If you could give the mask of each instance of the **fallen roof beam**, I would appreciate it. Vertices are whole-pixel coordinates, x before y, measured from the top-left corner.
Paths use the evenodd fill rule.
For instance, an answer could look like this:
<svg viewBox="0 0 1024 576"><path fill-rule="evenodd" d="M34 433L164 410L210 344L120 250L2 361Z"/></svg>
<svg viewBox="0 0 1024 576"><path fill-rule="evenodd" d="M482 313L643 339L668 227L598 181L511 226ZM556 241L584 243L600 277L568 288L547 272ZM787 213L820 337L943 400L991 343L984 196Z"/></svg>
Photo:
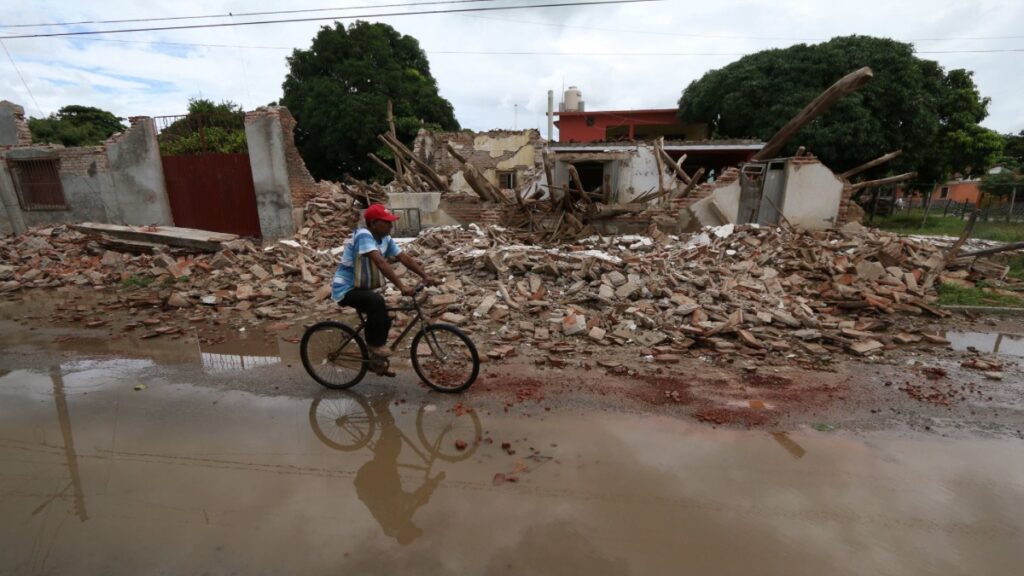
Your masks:
<svg viewBox="0 0 1024 576"><path fill-rule="evenodd" d="M889 161L903 154L901 149L886 154L880 157L840 174L839 177L843 179L848 179L853 176L874 167Z"/></svg>
<svg viewBox="0 0 1024 576"><path fill-rule="evenodd" d="M916 176L917 172L909 172L900 175L879 179L867 181L859 182L851 185L850 188L855 191L864 188L874 187L903 181L910 179Z"/></svg>
<svg viewBox="0 0 1024 576"><path fill-rule="evenodd" d="M830 108L834 104L845 96L855 91L872 79L873 73L869 67L864 67L845 76L836 82L811 102L776 133L772 137L759 152L752 157L752 161L761 161L776 157L788 142L794 136L805 126Z"/></svg>

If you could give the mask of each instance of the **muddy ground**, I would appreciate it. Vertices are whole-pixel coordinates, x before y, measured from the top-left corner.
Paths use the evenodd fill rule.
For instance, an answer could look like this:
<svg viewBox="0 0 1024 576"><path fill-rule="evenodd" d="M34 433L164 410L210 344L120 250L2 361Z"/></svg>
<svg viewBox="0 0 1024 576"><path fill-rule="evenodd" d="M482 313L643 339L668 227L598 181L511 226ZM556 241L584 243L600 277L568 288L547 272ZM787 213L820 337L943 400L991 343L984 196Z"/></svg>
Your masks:
<svg viewBox="0 0 1024 576"><path fill-rule="evenodd" d="M410 574L738 574L1017 574L1024 559L1024 372L1024 341L1019 317L954 318L931 326L953 344L904 347L870 358L754 357L700 350L674 364L649 363L640 349L607 347L596 353L565 356L524 344L513 358L486 361L478 381L465 395L441 396L419 383L407 361L396 360L397 378L368 377L350 392L325 391L302 371L297 342L310 317L260 325L196 322L175 333L145 339L128 312L108 312L96 329L67 321L67 302L41 296L0 306L0 574L307 573ZM968 346L1003 363L999 381L960 364L976 355Z"/></svg>
<svg viewBox="0 0 1024 576"><path fill-rule="evenodd" d="M484 362L480 377L471 389L472 399L492 410L515 410L526 415L565 406L685 417L712 426L771 429L810 426L824 429L928 431L943 435L972 434L1024 438L1024 321L1018 316L958 316L922 325L927 331L945 335L950 345L924 343L888 350L877 356L859 358L841 354L817 358L779 353L763 356L698 349L670 364L657 363L642 346L580 347L581 352L553 352L545 342L520 342L516 355L501 359L487 358L489 334L473 334ZM304 328L321 318L301 317L282 322L196 322L173 334L154 337L140 326L139 317L126 310L106 311L100 328L82 327L91 296L87 290L64 300L40 293L36 297L0 304L0 354L25 366L47 366L54 357L115 357L153 360L155 374L164 365L191 374L197 384L258 394L307 396L319 388L302 370L298 347ZM407 358L408 338L393 360L396 379L367 375L359 390L391 385L401 394L428 391L415 374ZM1002 364L1001 380L961 364L977 357L995 359ZM166 316L180 318L185 312L171 310ZM335 318L352 322L355 318L339 313Z"/></svg>

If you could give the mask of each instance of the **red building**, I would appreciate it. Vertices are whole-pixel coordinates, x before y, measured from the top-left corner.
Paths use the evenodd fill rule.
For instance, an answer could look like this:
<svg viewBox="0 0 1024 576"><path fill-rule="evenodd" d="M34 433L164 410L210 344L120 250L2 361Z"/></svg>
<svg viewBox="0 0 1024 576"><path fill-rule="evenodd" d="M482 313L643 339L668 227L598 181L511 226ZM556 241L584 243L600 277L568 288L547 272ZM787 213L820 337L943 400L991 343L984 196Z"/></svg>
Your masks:
<svg viewBox="0 0 1024 576"><path fill-rule="evenodd" d="M684 124L677 116L678 108L649 110L556 112L558 119L554 123L559 129L559 143L582 143L645 140L663 137L667 140L704 140L710 137L707 124Z"/></svg>
<svg viewBox="0 0 1024 576"><path fill-rule="evenodd" d="M558 144L552 144L550 149L556 153L591 152L616 149L621 150L636 146L636 142L651 141L662 136L665 140L663 149L676 159L686 153L687 158L683 166L692 171L702 166L706 171L714 170L718 175L726 168L747 161L762 147L763 143L747 140L711 140L708 126L702 122L694 124L682 122L678 117L676 108L658 109L605 111L561 111L556 113L559 119L554 122L559 128Z"/></svg>

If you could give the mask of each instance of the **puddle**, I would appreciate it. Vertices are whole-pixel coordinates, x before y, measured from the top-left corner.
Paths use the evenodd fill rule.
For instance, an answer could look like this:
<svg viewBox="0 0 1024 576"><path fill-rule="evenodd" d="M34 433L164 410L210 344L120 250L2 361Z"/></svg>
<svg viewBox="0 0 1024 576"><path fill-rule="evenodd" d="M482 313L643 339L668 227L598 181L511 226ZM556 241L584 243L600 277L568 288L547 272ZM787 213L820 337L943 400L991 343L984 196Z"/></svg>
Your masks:
<svg viewBox="0 0 1024 576"><path fill-rule="evenodd" d="M326 392L305 397L267 397L158 380L135 392L145 361L93 361L54 365L49 371L11 370L0 381L0 573L139 574L158 566L169 573L590 574L887 574L1016 573L1024 559L1024 444L1013 440L956 440L877 433L858 437L807 430L772 433L713 429L666 417L604 413L599 416L552 413L533 418L474 410L472 396L446 397L411 391L412 402L386 394Z"/></svg>
<svg viewBox="0 0 1024 576"><path fill-rule="evenodd" d="M954 349L962 351L972 347L981 352L1020 357L1024 357L1024 335L992 332L964 332L950 331L945 334L945 338L949 341Z"/></svg>

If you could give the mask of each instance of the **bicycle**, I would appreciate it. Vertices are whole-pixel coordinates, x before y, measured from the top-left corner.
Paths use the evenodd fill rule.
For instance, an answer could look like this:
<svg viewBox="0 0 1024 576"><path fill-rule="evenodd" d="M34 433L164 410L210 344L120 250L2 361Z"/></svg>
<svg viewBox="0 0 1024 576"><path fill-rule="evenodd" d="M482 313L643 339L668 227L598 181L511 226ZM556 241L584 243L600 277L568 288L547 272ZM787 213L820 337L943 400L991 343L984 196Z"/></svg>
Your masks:
<svg viewBox="0 0 1024 576"><path fill-rule="evenodd" d="M415 288L411 306L388 307L388 312L394 316L398 312L415 312L414 316L390 346L393 351L415 327L419 327L411 343L410 356L415 373L432 389L446 393L462 392L473 384L479 373L480 361L476 346L465 332L453 325L426 322L418 297L425 287L421 284ZM366 316L357 310L361 322L355 329L343 322L331 320L318 322L306 330L300 343L300 355L304 367L313 379L327 388L344 389L354 386L371 370L378 375L391 376L389 358L370 357L365 341L361 335L366 325Z"/></svg>
<svg viewBox="0 0 1024 576"><path fill-rule="evenodd" d="M391 398L384 399L384 408L376 407L366 398L356 392L346 391L340 396L314 398L309 409L309 421L314 435L325 445L335 450L346 452L356 452L368 446L371 451L376 448L373 441L380 433L386 420L380 412L386 411ZM399 429L400 437L429 468L435 459L455 463L466 459L474 454L483 435L481 421L475 410L469 409L449 413L439 410L429 410L424 404L417 412L415 422L418 444ZM466 442L466 448L460 449L456 443L457 439Z"/></svg>

